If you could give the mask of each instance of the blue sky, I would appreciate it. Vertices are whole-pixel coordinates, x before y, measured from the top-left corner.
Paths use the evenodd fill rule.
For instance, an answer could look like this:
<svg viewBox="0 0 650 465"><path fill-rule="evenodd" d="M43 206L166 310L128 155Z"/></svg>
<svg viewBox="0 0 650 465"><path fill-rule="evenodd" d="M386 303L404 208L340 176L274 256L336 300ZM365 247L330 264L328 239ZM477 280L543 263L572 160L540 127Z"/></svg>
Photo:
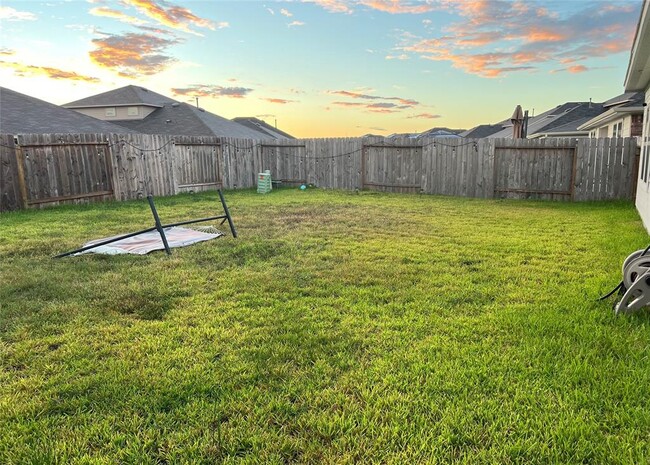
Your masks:
<svg viewBox="0 0 650 465"><path fill-rule="evenodd" d="M631 45L642 2L574 0L563 1L457 0L179 1L145 0L2 1L0 9L0 80L4 86L57 104L61 104L128 84L137 84L182 101L194 102L197 97L201 106L224 117L256 116L299 137L357 136L368 133L383 134L420 131L436 126L467 128L508 118L517 104L537 114L567 101L603 101L621 93Z"/></svg>

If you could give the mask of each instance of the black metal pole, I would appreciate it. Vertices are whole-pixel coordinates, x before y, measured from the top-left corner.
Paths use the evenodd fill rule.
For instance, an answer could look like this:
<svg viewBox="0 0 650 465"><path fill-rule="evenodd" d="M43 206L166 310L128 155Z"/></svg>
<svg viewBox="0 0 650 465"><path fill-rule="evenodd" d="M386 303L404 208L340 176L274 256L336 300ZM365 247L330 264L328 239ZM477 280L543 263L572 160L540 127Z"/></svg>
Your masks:
<svg viewBox="0 0 650 465"><path fill-rule="evenodd" d="M161 237L165 250L168 255L171 255L171 250L168 244L167 239L165 235L164 230L159 217L153 201L153 196L149 195L147 197L155 222L155 228L159 233Z"/></svg>
<svg viewBox="0 0 650 465"><path fill-rule="evenodd" d="M228 218L224 215L218 215L220 216L216 216L204 218L193 220L183 221L175 223L164 225L163 224L163 228L166 228L178 226L209 221L219 219L223 219L224 223L227 219Z"/></svg>
<svg viewBox="0 0 650 465"><path fill-rule="evenodd" d="M226 202L222 193L221 189L218 189L218 193L227 219L233 236L235 238L237 237L237 233L228 208Z"/></svg>

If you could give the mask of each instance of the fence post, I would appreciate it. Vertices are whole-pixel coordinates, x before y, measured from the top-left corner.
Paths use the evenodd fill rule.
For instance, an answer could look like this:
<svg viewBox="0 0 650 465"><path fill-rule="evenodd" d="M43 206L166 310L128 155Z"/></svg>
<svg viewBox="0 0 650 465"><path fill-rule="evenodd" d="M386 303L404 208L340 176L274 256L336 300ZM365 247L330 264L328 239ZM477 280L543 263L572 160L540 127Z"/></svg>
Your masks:
<svg viewBox="0 0 650 465"><path fill-rule="evenodd" d="M492 138L488 140L489 154L489 158L492 163L493 172L492 187L492 198L497 198L497 186L498 166L496 152L496 141L501 139Z"/></svg>
<svg viewBox="0 0 650 465"><path fill-rule="evenodd" d="M630 199L635 200L638 182L639 174L640 157L641 151L641 146L637 145L635 138L634 145L633 166L631 174L632 179L630 184L631 185Z"/></svg>
<svg viewBox="0 0 650 465"><path fill-rule="evenodd" d="M22 148L17 143L14 150L16 159L17 167L17 178L19 187L21 208L26 210L28 207L28 197L25 176L23 162L23 157Z"/></svg>
<svg viewBox="0 0 650 465"><path fill-rule="evenodd" d="M360 166L361 164L360 173L360 183L359 190L363 190L365 186L366 178L366 173L365 175L366 167L366 151L367 149L365 143L365 138L362 138L362 145L360 155L361 155Z"/></svg>

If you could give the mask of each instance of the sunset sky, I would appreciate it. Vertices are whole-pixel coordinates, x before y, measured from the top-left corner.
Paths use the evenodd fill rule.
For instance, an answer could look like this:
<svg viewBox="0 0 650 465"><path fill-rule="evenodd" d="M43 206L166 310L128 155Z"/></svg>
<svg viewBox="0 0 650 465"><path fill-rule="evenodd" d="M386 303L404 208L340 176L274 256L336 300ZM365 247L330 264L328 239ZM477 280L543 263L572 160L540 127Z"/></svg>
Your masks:
<svg viewBox="0 0 650 465"><path fill-rule="evenodd" d="M642 1L588 1L430 0L200 1L162 0L0 1L0 84L58 105L129 84L139 85L181 101L194 102L197 96L201 107L225 117L256 116L298 137L356 136L370 133L419 132L435 126L466 128L485 123L494 123L510 116L517 104L536 114L568 101L603 101L623 92L623 82Z"/></svg>

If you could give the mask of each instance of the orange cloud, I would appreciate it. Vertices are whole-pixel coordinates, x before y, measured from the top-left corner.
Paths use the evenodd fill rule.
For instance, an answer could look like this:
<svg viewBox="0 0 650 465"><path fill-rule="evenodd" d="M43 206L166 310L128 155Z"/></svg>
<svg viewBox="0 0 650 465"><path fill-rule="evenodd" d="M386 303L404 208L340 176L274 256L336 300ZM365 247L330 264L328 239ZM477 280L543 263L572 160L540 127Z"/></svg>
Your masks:
<svg viewBox="0 0 650 465"><path fill-rule="evenodd" d="M557 42L566 40L568 37L567 35L560 32L547 30L531 30L524 39L528 42Z"/></svg>
<svg viewBox="0 0 650 465"><path fill-rule="evenodd" d="M143 14L148 17L167 27L196 35L202 35L190 29L190 26L215 30L216 28L215 24L210 20L198 17L187 8L153 0L122 0L123 3L134 7ZM223 27L227 27L227 23L220 23Z"/></svg>
<svg viewBox="0 0 650 465"><path fill-rule="evenodd" d="M105 17L112 18L125 23L139 25L146 24L146 21L130 16L120 11L112 9L107 7L102 6L100 7L95 7L89 10L89 14L100 17Z"/></svg>
<svg viewBox="0 0 650 465"><path fill-rule="evenodd" d="M402 60L407 60L410 58L409 55L405 54L401 54L399 55L386 55L385 58L387 60L399 60L404 61Z"/></svg>
<svg viewBox="0 0 650 465"><path fill-rule="evenodd" d="M436 114L426 113L423 113L419 114L406 117L409 119L435 119L440 118L443 116Z"/></svg>
<svg viewBox="0 0 650 465"><path fill-rule="evenodd" d="M15 54L15 51L11 49L4 47L0 47L0 55L5 56L10 56Z"/></svg>
<svg viewBox="0 0 650 465"><path fill-rule="evenodd" d="M418 102L411 100L397 98L393 98L401 103L385 102L380 102L366 103L360 102L338 101L332 102L332 105L343 107L360 108L364 109L367 111L377 113L394 113L406 109L412 108L414 104L418 104ZM355 95L354 93L343 91L330 92L342 95L350 94ZM363 94L356 94L362 96L358 98L366 98L369 96L363 96ZM370 96L371 98L375 98L375 96Z"/></svg>
<svg viewBox="0 0 650 465"><path fill-rule="evenodd" d="M424 59L450 62L453 67L467 73L489 78L500 77L512 72L534 70L554 62L569 64L628 51L632 42L640 5L623 4L605 5L598 9L587 5L581 9L563 16L550 10L539 1L470 0L440 0L440 4L452 8L462 19L443 28L444 34L434 37L419 37L407 32L403 33L395 49L409 55L416 55ZM572 68L583 72L596 67Z"/></svg>
<svg viewBox="0 0 650 465"><path fill-rule="evenodd" d="M89 52L90 60L100 66L111 70L124 77L136 78L141 75L154 75L164 70L176 60L172 57L162 54L168 47L179 42L179 39L166 39L149 34L128 33L123 35L108 35L107 37L91 40L97 49Z"/></svg>
<svg viewBox="0 0 650 465"><path fill-rule="evenodd" d="M99 78L82 75L72 71L67 71L56 68L28 65L12 62L0 61L0 66L1 66L13 69L16 75L22 77L35 77L44 76L53 79L57 79L88 82L93 83L100 82Z"/></svg>
<svg viewBox="0 0 650 465"><path fill-rule="evenodd" d="M581 73L587 71L588 69L586 66L582 65L575 65L567 68L567 71L570 73L576 74L577 73Z"/></svg>
<svg viewBox="0 0 650 465"><path fill-rule="evenodd" d="M176 95L180 95L194 97L206 97L215 98L219 97L238 98L243 98L248 94L253 91L253 89L242 87L225 87L217 85L193 85L185 88L171 88L172 92Z"/></svg>
<svg viewBox="0 0 650 465"><path fill-rule="evenodd" d="M365 6L381 11L393 14L419 14L428 12L434 10L434 5L427 3L406 3L402 0L361 0L359 3Z"/></svg>
<svg viewBox="0 0 650 465"><path fill-rule="evenodd" d="M335 101L337 102L332 102L332 105L334 105L346 107L364 107L366 104L358 102L353 102Z"/></svg>
<svg viewBox="0 0 650 465"><path fill-rule="evenodd" d="M302 0L303 2L312 3L316 4L322 7L326 10L335 13L340 13L351 14L353 11L345 1L341 0Z"/></svg>
<svg viewBox="0 0 650 465"><path fill-rule="evenodd" d="M411 99L407 99L399 97L387 97L365 94L357 92L348 91L342 90L337 91L328 91L329 94L334 94L357 99L376 100L383 100L398 101L401 105L406 106L414 106L419 105L420 102Z"/></svg>
<svg viewBox="0 0 650 465"><path fill-rule="evenodd" d="M285 99L277 98L263 98L262 100L269 101L267 102L278 104L282 104L295 103L298 101Z"/></svg>

